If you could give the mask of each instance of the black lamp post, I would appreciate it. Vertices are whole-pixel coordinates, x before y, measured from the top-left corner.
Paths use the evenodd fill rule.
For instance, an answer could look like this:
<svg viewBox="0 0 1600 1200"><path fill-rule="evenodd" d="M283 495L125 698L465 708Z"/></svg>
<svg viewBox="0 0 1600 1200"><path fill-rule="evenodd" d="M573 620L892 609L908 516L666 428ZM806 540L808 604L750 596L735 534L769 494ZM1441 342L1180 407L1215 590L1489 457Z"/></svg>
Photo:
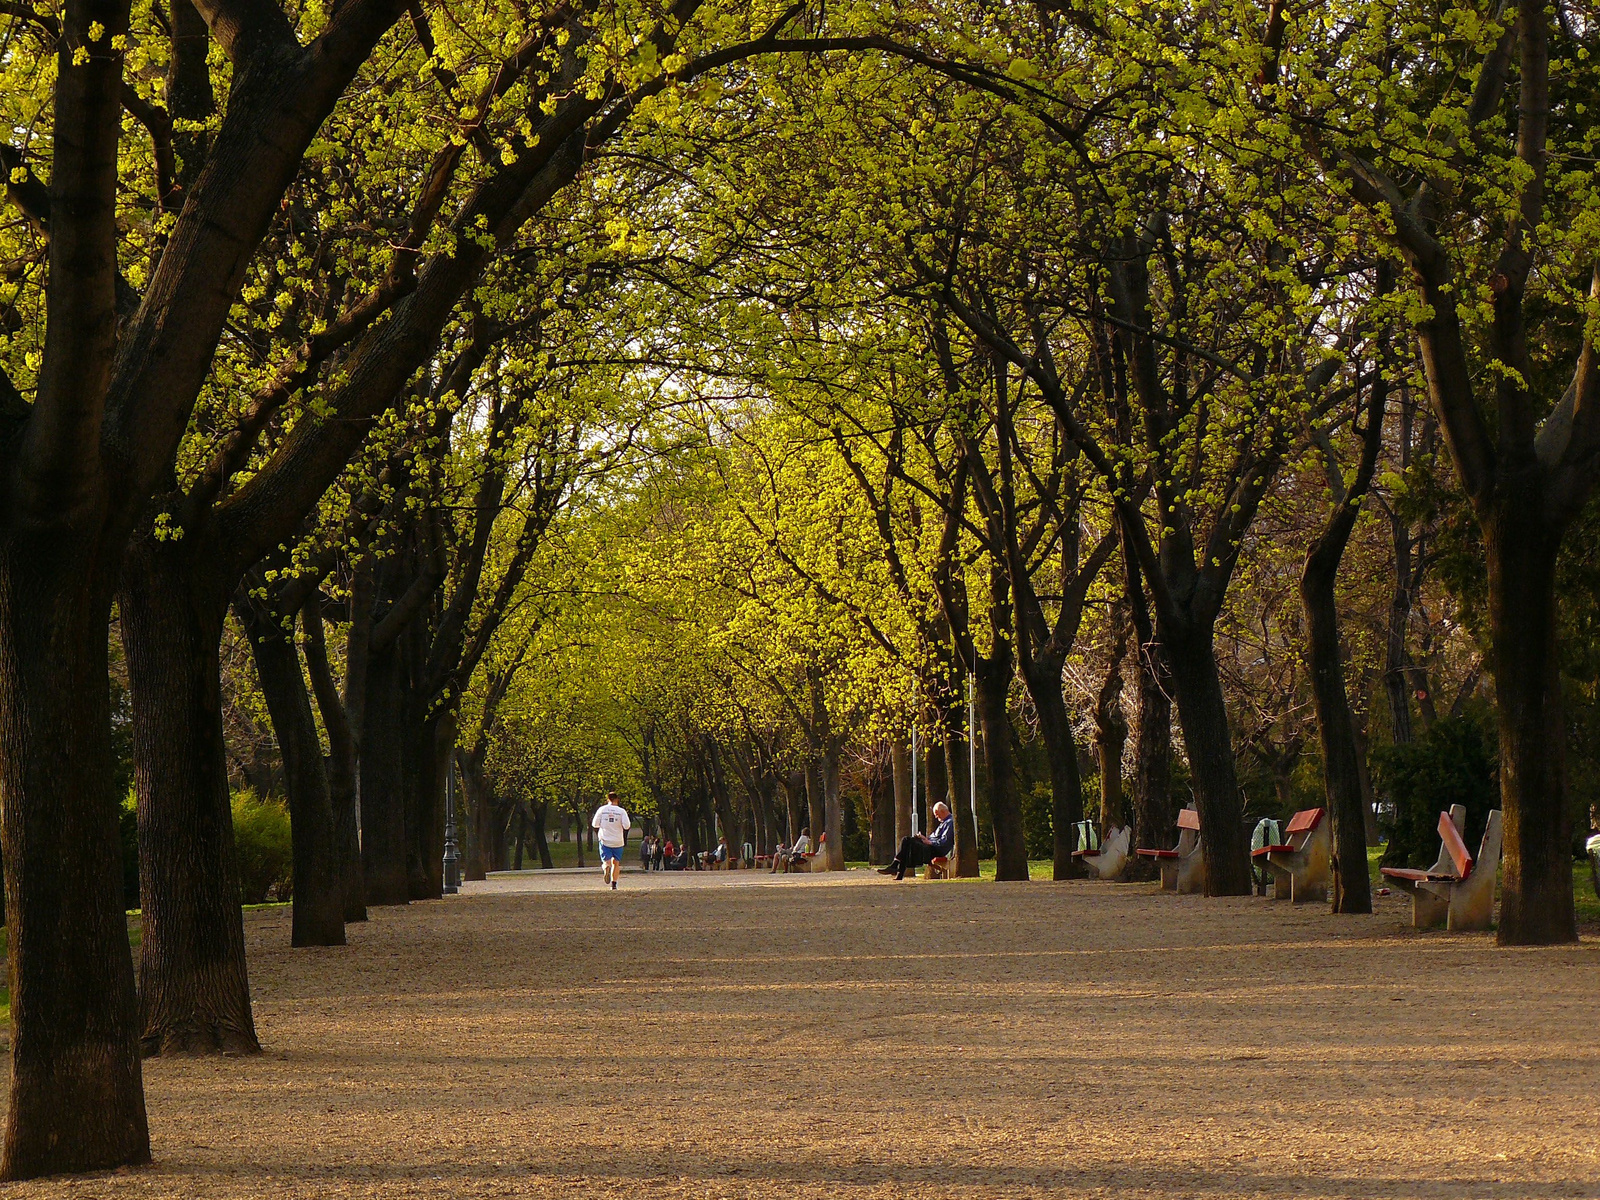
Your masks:
<svg viewBox="0 0 1600 1200"><path fill-rule="evenodd" d="M455 769L452 761L447 768L445 828L445 841L443 859L443 894L458 894L461 881L454 784Z"/></svg>

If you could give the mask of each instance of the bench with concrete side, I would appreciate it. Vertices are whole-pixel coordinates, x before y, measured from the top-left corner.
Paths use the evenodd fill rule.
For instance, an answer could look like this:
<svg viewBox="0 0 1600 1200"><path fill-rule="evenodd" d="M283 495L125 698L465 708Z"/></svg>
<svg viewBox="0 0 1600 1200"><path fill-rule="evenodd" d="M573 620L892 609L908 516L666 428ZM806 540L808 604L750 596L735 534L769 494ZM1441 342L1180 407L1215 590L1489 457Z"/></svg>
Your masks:
<svg viewBox="0 0 1600 1200"><path fill-rule="evenodd" d="M1326 808L1297 811L1288 823L1285 843L1260 847L1252 852L1253 858L1265 863L1273 874L1274 899L1289 899L1294 903L1326 901L1331 879L1331 823L1326 818Z"/></svg>
<svg viewBox="0 0 1600 1200"><path fill-rule="evenodd" d="M1177 822L1179 837L1177 847L1171 850L1140 848L1136 851L1138 856L1156 861L1160 868L1162 889L1183 894L1195 894L1204 892L1205 878L1200 829L1200 815L1194 807L1186 807L1179 812Z"/></svg>
<svg viewBox="0 0 1600 1200"><path fill-rule="evenodd" d="M1098 880L1114 880L1120 877L1128 863L1131 840L1131 827L1112 828L1098 847L1075 850L1072 856L1079 860Z"/></svg>
<svg viewBox="0 0 1600 1200"><path fill-rule="evenodd" d="M1383 868L1380 873L1413 896L1413 926L1418 929L1434 928L1443 923L1451 931L1488 930L1493 922L1495 883L1502 850L1502 810L1491 810L1477 858L1468 851L1462 836L1466 813L1463 805L1454 805L1440 816L1441 849L1439 859L1431 869Z"/></svg>

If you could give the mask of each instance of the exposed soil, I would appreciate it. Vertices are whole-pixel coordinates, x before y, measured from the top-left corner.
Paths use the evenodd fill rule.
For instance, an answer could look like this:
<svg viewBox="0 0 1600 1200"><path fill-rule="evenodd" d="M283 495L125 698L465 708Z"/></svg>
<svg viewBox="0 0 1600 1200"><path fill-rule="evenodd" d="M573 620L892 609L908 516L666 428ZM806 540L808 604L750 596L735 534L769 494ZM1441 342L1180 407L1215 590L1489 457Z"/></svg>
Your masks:
<svg viewBox="0 0 1600 1200"><path fill-rule="evenodd" d="M1600 942L1549 950L1496 950L1489 935L1412 934L1394 901L1376 918L1338 917L1263 899L1208 900L1157 894L1151 885L900 883L857 871L844 877L732 874L627 878L613 895L592 875L503 878L463 898L377 911L343 949L289 950L286 913L253 913L247 923L262 1057L146 1062L155 1167L2 1189L6 1197L707 1197L1090 1196L1470 1198L1600 1196Z"/></svg>

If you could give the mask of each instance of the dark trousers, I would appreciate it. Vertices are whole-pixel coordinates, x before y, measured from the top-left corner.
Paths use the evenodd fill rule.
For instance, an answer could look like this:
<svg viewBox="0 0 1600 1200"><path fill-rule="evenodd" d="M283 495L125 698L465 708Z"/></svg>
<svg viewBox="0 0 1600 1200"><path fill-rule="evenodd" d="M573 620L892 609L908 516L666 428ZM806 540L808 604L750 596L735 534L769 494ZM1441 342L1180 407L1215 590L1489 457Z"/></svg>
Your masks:
<svg viewBox="0 0 1600 1200"><path fill-rule="evenodd" d="M903 839L895 858L898 868L897 877L903 876L906 871L927 865L936 857L943 857L944 853L915 836L909 836Z"/></svg>

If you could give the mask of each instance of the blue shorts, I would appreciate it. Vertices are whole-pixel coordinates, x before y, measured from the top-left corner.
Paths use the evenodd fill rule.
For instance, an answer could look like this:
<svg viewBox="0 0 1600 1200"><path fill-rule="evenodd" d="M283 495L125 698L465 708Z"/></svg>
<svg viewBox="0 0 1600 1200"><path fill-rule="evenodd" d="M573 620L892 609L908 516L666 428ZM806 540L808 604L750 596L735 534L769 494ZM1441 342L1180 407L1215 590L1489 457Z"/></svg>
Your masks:
<svg viewBox="0 0 1600 1200"><path fill-rule="evenodd" d="M602 845L600 848L600 855L602 864L607 861L617 861L620 865L625 847L614 847Z"/></svg>

